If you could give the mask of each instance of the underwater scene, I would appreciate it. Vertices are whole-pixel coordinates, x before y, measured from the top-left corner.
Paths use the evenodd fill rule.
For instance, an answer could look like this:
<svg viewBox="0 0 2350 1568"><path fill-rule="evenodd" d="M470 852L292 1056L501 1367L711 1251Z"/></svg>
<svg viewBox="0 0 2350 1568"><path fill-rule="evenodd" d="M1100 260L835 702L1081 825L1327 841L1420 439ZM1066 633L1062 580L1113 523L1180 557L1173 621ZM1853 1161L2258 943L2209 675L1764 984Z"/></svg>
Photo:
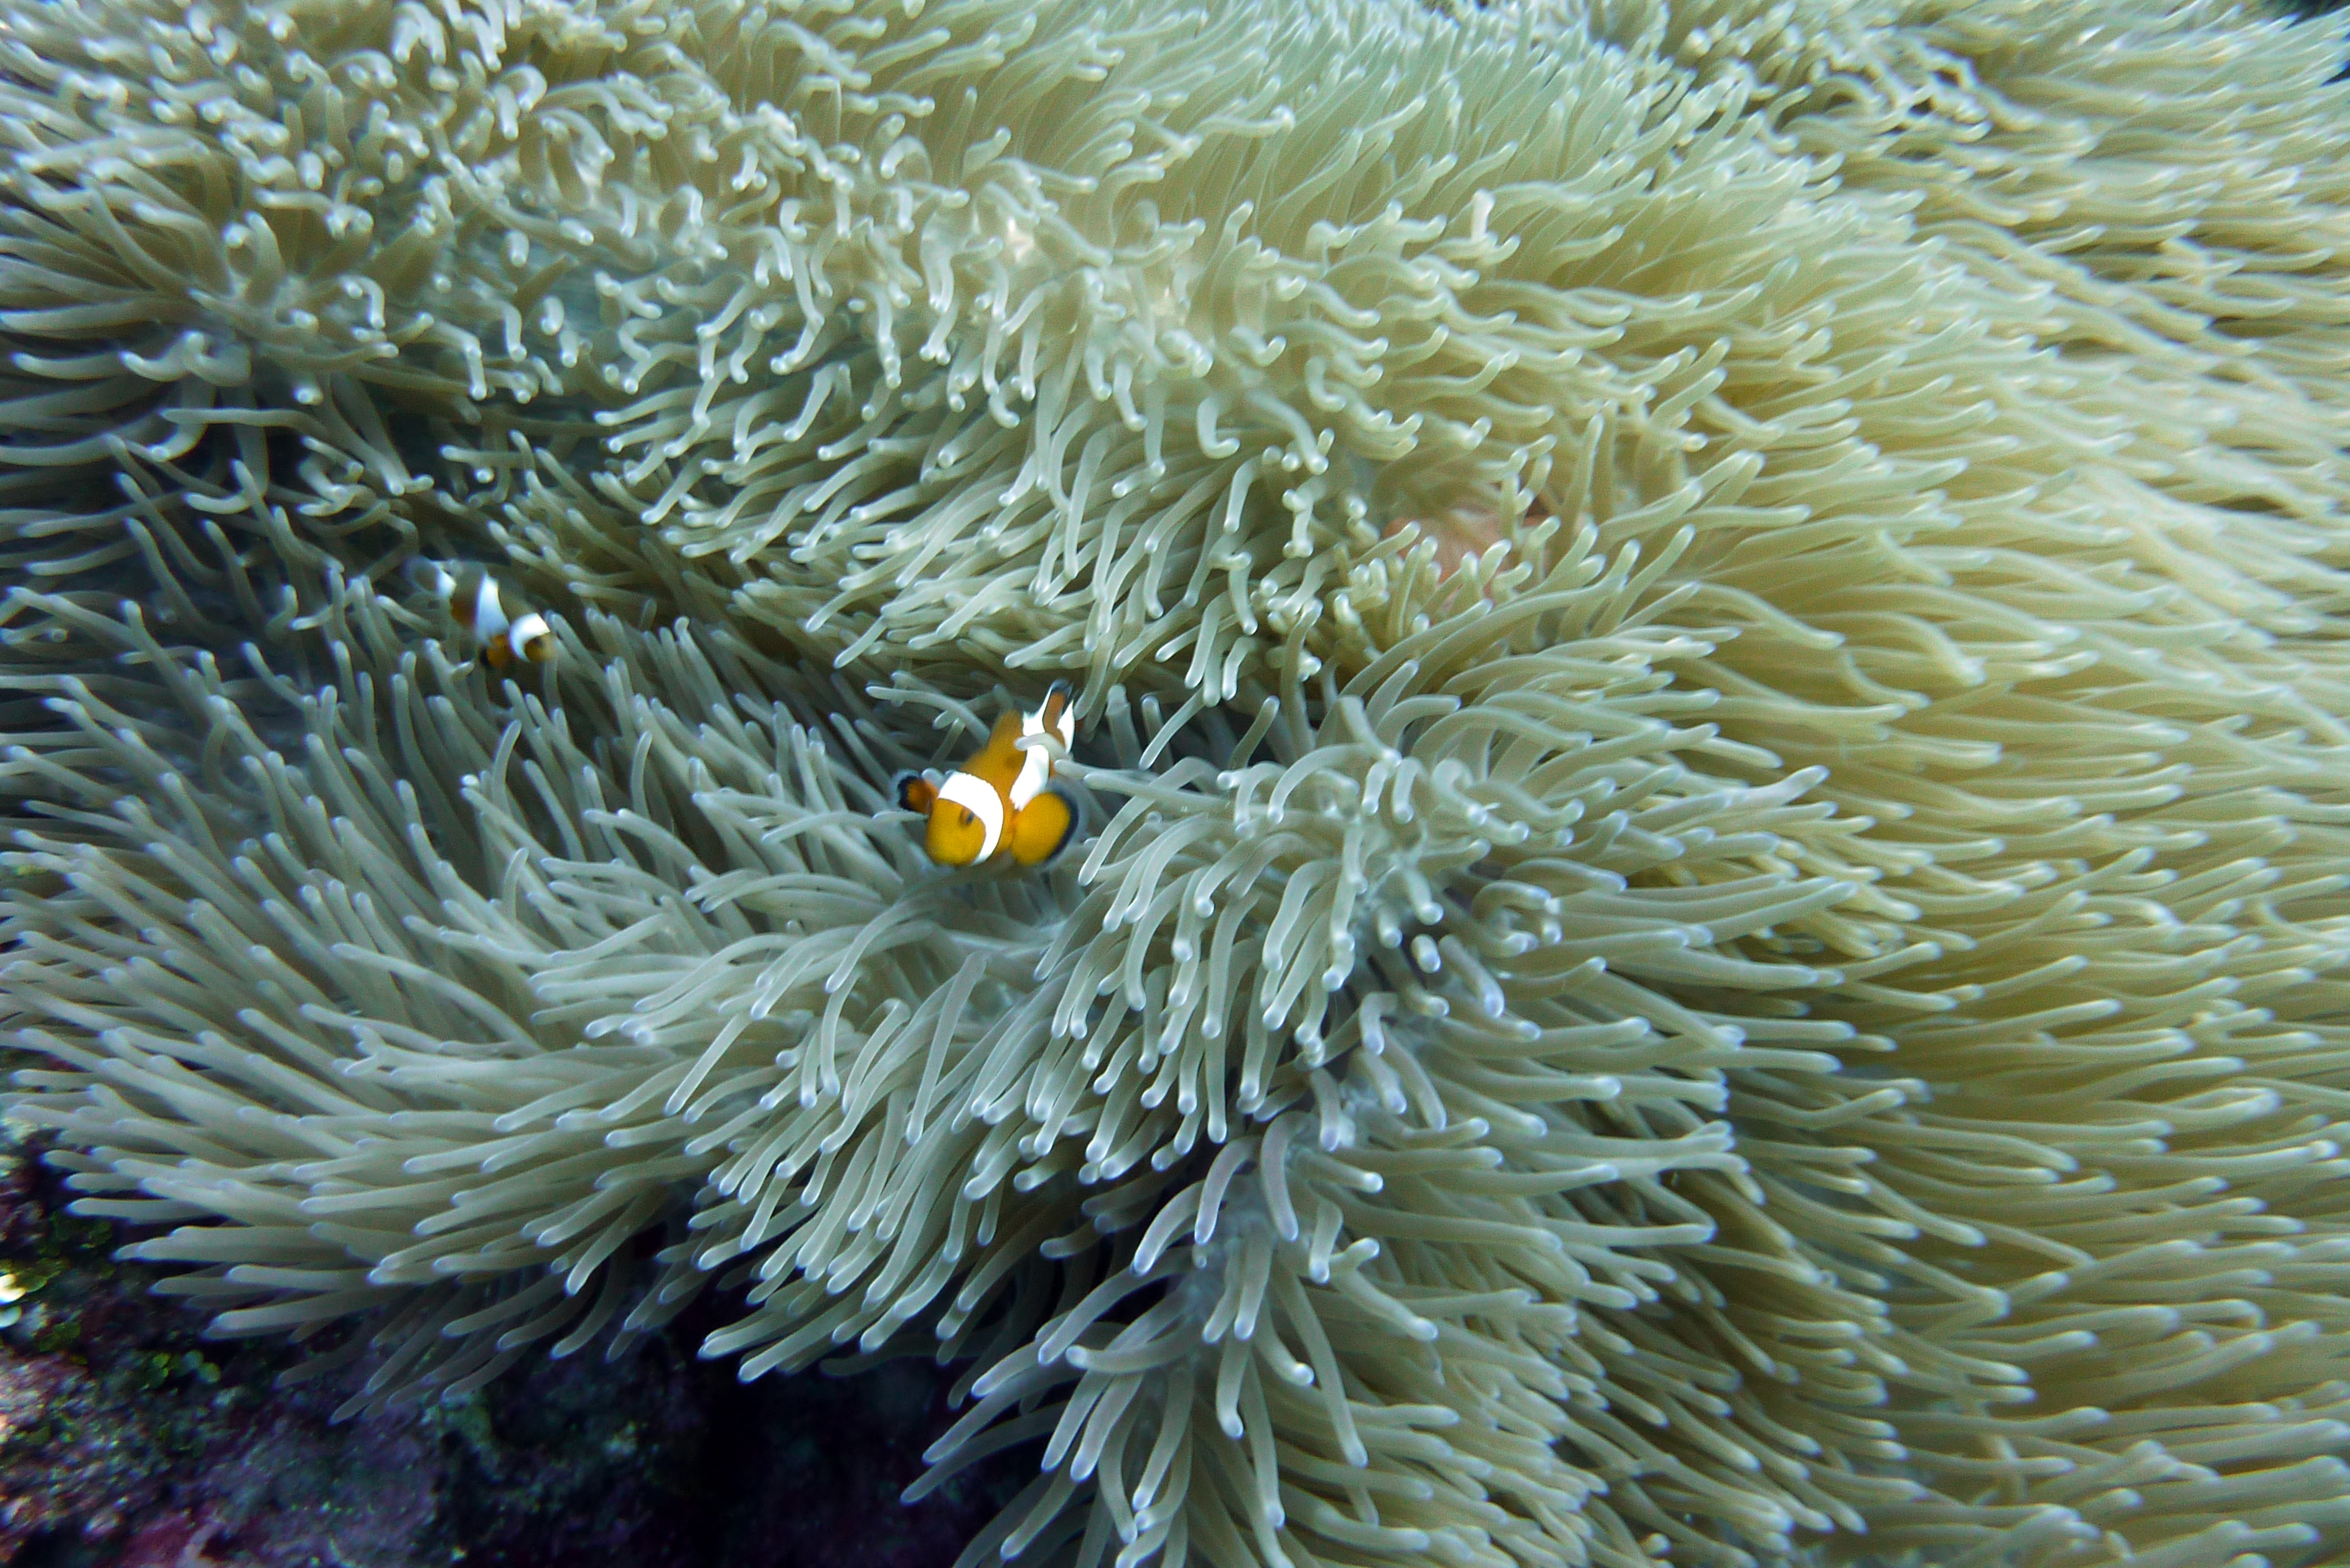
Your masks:
<svg viewBox="0 0 2350 1568"><path fill-rule="evenodd" d="M21 1568L2318 1568L2350 1557L2350 14L2147 0L0 0L0 1560Z"/></svg>

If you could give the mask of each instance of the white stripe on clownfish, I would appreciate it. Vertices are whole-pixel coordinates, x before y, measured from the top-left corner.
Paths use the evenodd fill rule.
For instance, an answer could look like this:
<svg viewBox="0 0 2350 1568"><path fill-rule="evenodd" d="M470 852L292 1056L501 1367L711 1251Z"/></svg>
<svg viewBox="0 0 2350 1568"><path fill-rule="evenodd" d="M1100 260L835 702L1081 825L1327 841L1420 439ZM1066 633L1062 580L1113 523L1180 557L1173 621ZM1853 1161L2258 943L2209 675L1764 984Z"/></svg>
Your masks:
<svg viewBox="0 0 2350 1568"><path fill-rule="evenodd" d="M958 771L950 775L938 789L938 803L963 807L976 817L984 833L976 858L982 862L992 857L1001 844L1007 814L996 789L967 772Z"/></svg>
<svg viewBox="0 0 2350 1568"><path fill-rule="evenodd" d="M1024 754L1021 770L1007 792L1009 803L1015 811L1025 807L1043 790L1050 777L1051 759L1046 747L1037 745L1023 747ZM1052 726L1065 753L1074 742L1075 714L1065 699ZM1049 698L1046 706L1022 715L1022 741L1046 733L1045 711L1052 704Z"/></svg>

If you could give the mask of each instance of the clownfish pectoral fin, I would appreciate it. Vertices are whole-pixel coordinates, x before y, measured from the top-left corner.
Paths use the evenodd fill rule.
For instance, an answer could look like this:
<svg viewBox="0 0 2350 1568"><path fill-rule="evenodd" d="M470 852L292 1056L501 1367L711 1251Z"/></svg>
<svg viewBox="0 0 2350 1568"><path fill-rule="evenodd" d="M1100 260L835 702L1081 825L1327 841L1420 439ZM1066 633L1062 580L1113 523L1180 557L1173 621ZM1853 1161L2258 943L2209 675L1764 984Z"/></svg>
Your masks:
<svg viewBox="0 0 2350 1568"><path fill-rule="evenodd" d="M910 771L899 774L893 780L893 795L899 808L926 815L930 813L937 798L937 784L920 773Z"/></svg>
<svg viewBox="0 0 2350 1568"><path fill-rule="evenodd" d="M1045 864L1060 852L1074 838L1078 815L1073 802L1057 791L1045 790L1035 795L1018 811L1008 836L1008 846L1016 863L1030 868Z"/></svg>

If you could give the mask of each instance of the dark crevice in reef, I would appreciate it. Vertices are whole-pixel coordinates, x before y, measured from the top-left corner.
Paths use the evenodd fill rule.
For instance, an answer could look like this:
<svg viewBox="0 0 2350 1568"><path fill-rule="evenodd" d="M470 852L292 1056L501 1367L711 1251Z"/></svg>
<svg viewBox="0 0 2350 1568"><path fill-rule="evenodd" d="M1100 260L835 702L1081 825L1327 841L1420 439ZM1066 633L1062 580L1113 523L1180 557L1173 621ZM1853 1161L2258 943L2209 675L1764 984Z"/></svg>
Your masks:
<svg viewBox="0 0 2350 1568"><path fill-rule="evenodd" d="M556 1568L619 1563L640 1568L943 1568L1035 1471L1032 1450L995 1456L910 1508L898 1496L923 1469L920 1450L951 1422L944 1398L955 1371L905 1359L848 1382L813 1374L740 1384L733 1364L699 1361L692 1347L739 1303L712 1300L616 1366L591 1352L567 1362L533 1361L471 1399L334 1425L328 1417L360 1376L351 1369L281 1390L273 1380L301 1355L280 1340L208 1341L199 1316L147 1291L154 1272L113 1259L116 1228L68 1215L62 1177L12 1150L0 1178L0 1267L22 1292L0 1334L0 1562L15 1568L392 1568L462 1562L476 1568Z"/></svg>

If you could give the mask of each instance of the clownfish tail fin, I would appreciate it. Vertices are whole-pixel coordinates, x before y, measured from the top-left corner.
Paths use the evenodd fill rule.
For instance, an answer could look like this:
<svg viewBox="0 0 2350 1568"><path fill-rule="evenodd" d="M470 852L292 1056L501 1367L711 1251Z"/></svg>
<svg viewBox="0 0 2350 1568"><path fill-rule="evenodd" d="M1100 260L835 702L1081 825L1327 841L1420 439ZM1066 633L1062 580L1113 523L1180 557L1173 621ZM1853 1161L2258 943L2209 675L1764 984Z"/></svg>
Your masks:
<svg viewBox="0 0 2350 1568"><path fill-rule="evenodd" d="M1055 858L1076 837L1081 816L1076 803L1056 789L1040 793L1020 810L1011 830L1009 846L1016 862L1024 867L1037 867Z"/></svg>

